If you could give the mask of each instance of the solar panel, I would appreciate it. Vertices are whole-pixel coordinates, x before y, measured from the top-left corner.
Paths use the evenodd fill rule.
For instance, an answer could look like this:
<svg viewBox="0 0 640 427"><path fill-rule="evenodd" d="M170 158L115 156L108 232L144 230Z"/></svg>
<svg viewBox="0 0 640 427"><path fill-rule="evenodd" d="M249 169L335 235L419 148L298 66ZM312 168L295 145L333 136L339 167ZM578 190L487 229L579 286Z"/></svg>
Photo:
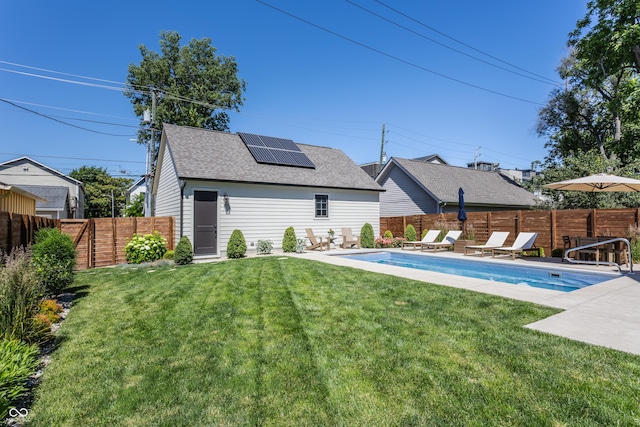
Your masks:
<svg viewBox="0 0 640 427"><path fill-rule="evenodd" d="M238 132L238 134L241 138L257 162L261 163L309 168L316 168L313 163L292 140L258 135Z"/></svg>

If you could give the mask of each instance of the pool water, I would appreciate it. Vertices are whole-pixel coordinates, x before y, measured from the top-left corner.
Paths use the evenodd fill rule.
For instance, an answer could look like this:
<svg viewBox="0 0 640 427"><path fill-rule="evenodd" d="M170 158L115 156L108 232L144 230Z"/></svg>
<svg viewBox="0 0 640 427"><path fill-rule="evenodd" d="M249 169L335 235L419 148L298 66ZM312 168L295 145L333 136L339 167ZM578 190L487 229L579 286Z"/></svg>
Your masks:
<svg viewBox="0 0 640 427"><path fill-rule="evenodd" d="M350 259L437 272L482 279L524 286L528 286L567 292L579 289L619 277L619 274L593 272L585 273L571 271L560 269L533 267L492 262L486 262L470 259L457 259L435 256L425 256L391 252L376 252L363 254L345 255L341 257Z"/></svg>

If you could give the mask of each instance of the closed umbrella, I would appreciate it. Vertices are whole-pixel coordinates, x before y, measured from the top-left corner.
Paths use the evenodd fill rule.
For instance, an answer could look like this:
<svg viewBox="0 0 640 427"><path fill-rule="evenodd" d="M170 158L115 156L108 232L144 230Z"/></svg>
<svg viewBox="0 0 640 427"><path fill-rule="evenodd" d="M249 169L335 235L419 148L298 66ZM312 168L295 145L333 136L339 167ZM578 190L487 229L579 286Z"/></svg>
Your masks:
<svg viewBox="0 0 640 427"><path fill-rule="evenodd" d="M547 184L543 186L550 189L587 192L640 192L640 180L602 173L584 177Z"/></svg>
<svg viewBox="0 0 640 427"><path fill-rule="evenodd" d="M458 220L463 222L467 220L467 217L466 212L464 206L464 192L462 188L459 188L458 194L459 196L459 203Z"/></svg>

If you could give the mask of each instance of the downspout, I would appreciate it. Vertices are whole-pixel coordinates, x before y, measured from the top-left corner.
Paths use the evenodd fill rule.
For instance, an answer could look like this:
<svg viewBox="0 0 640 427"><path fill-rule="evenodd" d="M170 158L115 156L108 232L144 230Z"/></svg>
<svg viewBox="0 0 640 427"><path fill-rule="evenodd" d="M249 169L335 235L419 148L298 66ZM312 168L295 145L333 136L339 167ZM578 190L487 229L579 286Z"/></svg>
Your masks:
<svg viewBox="0 0 640 427"><path fill-rule="evenodd" d="M186 180L184 179L179 179L180 195L180 231L180 237L184 236L183 231L183 207L184 193L184 189L186 185Z"/></svg>

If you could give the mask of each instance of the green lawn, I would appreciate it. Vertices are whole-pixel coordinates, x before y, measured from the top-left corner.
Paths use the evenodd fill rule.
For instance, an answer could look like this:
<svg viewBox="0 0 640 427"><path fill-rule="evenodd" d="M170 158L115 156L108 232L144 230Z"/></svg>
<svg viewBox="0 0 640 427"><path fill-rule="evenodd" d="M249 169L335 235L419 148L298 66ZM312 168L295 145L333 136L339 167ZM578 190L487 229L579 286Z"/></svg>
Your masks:
<svg viewBox="0 0 640 427"><path fill-rule="evenodd" d="M61 330L61 342L37 390L30 417L32 426L206 426L265 425L281 426L540 425L640 425L640 357L572 341L522 328L526 324L553 314L558 310L491 296L294 258L264 257L178 267L100 269L79 273L75 285L83 289Z"/></svg>

